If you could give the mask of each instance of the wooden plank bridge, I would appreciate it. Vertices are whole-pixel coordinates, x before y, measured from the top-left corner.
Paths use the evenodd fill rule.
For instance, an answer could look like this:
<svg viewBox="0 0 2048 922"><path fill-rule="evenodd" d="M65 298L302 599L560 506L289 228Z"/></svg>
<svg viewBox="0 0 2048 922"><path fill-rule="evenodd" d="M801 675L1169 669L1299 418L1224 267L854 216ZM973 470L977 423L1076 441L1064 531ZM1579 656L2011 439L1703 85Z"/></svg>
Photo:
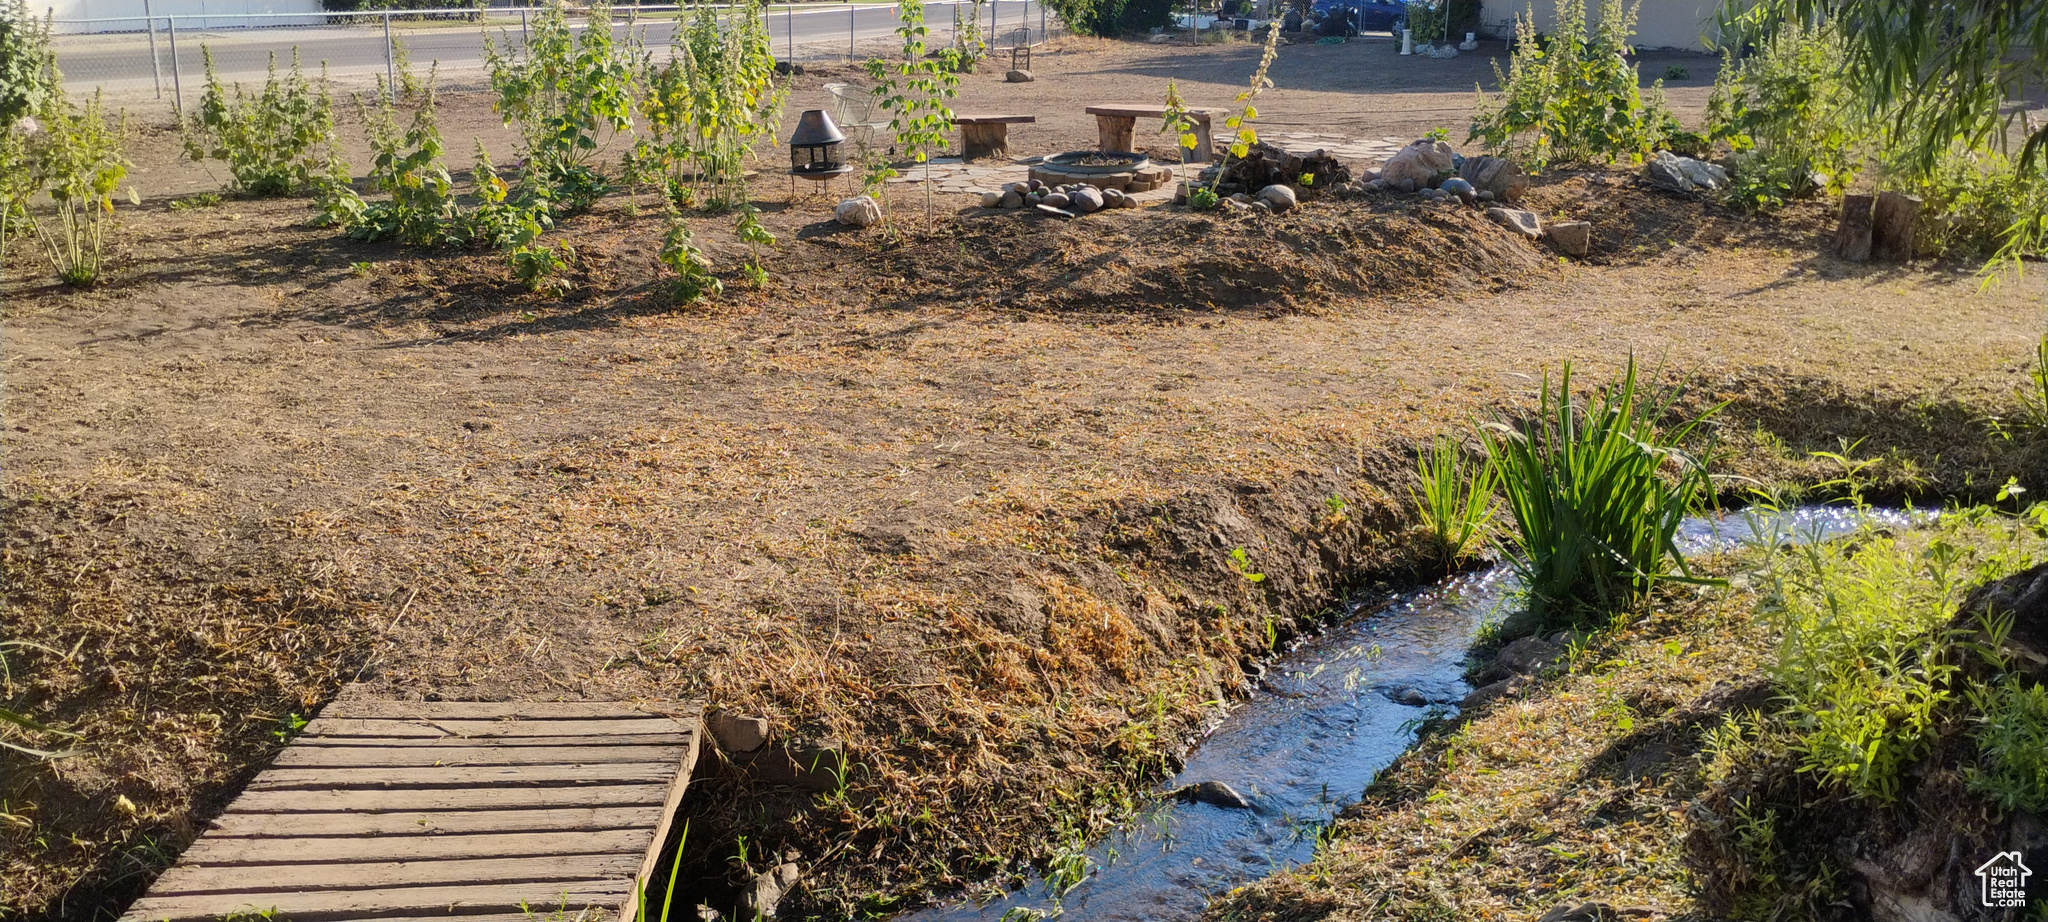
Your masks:
<svg viewBox="0 0 2048 922"><path fill-rule="evenodd" d="M416 922L428 919L499 922L568 918L632 920L638 883L652 873L698 753L702 717L696 705L656 711L647 706L604 702L548 703L397 702L346 698L328 705L122 918L122 922L214 922L236 913L265 912L296 922Z"/></svg>

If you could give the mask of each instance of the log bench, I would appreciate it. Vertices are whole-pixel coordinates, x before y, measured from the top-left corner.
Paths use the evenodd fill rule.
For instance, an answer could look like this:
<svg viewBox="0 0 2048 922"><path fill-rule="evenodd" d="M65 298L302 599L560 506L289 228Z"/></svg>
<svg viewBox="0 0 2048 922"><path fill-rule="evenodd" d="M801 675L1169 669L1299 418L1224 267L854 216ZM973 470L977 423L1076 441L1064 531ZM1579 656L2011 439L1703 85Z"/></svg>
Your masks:
<svg viewBox="0 0 2048 922"><path fill-rule="evenodd" d="M1143 117L1164 119L1167 109L1161 105L1144 105L1111 104L1086 107L1084 111L1097 117L1100 150L1132 152L1136 119ZM1185 162L1208 162L1212 157L1211 125L1214 117L1228 114L1225 109L1187 108L1187 112L1193 122L1193 133L1197 142L1194 148L1184 152Z"/></svg>
<svg viewBox="0 0 2048 922"><path fill-rule="evenodd" d="M956 115L952 122L961 129L963 159L971 160L986 157L1006 157L1010 154L1007 145L1007 131L1009 125L1035 123L1035 116L1025 115Z"/></svg>

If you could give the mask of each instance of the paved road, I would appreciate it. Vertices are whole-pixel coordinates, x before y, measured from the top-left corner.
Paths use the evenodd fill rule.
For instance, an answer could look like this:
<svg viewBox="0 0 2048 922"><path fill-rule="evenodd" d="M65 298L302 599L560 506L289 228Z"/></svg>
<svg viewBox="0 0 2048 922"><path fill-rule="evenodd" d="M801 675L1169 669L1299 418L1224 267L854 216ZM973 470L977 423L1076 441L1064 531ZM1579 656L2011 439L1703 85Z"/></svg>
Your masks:
<svg viewBox="0 0 2048 922"><path fill-rule="evenodd" d="M341 25L250 29L180 29L177 40L178 66L189 97L202 80L201 44L212 52L218 73L226 80L260 80L273 53L284 63L296 49L308 70L317 70L323 61L336 76L382 74L386 67L386 49L382 25ZM894 45L898 22L893 5L879 3L772 9L764 16L778 57L804 60L878 53ZM146 32L64 37L57 39L58 65L74 92L100 87L112 92L152 91L156 81ZM484 64L484 30L469 22L441 28L423 28L408 24L392 32L419 71L436 61L447 74L479 70ZM982 14L998 16L995 45L1006 47L1016 42L1018 29L1028 26L1032 42L1040 39L1041 10L1037 0L996 0ZM951 41L953 4L928 4L929 43L936 47ZM663 55L678 24L672 20L649 18L637 24L649 48ZM170 39L160 24L156 43L163 90L168 97L173 87ZM522 39L519 23L493 12L492 40L516 47ZM623 39L627 26L617 22L613 30Z"/></svg>

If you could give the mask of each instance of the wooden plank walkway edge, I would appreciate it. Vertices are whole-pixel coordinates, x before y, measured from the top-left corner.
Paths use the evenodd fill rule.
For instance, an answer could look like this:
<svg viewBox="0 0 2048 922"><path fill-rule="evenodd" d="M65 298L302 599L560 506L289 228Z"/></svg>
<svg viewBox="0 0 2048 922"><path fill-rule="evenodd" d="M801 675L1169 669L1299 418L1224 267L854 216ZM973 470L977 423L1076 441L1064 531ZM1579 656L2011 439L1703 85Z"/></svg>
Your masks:
<svg viewBox="0 0 2048 922"><path fill-rule="evenodd" d="M236 913L267 912L295 922L423 922L432 918L460 922L565 922L601 919L634 922L638 883L653 875L697 758L702 734L701 706L689 702L669 709L610 702L516 703L382 701L345 697L327 706L127 912L120 922L215 922Z"/></svg>

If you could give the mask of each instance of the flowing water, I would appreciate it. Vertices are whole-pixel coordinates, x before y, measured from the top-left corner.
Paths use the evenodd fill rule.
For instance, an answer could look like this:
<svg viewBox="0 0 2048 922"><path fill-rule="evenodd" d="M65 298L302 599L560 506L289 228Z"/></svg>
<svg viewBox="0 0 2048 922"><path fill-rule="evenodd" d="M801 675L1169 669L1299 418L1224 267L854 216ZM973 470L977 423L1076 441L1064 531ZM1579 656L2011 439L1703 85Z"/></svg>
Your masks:
<svg viewBox="0 0 2048 922"><path fill-rule="evenodd" d="M1094 873L1056 900L1039 880L986 905L955 902L904 917L915 922L996 921L1011 911L1030 910L1076 920L1186 920L1198 915L1212 895L1311 859L1318 831L1343 807L1358 799L1376 773L1412 744L1421 718L1455 708L1469 689L1463 679L1467 653L1479 628L1501 614L1517 584L1506 567L1497 567L1375 602L1352 602L1338 626L1282 655L1268 671L1263 692L1236 706L1198 746L1166 789L1210 779L1228 784L1255 802L1251 811L1165 801L1116 830L1088 851ZM1774 544L1817 540L1854 530L1867 519L1894 526L1911 523L1906 513L1811 507L1777 513L1690 519L1682 526L1679 545L1688 556L1725 550L1753 540Z"/></svg>

